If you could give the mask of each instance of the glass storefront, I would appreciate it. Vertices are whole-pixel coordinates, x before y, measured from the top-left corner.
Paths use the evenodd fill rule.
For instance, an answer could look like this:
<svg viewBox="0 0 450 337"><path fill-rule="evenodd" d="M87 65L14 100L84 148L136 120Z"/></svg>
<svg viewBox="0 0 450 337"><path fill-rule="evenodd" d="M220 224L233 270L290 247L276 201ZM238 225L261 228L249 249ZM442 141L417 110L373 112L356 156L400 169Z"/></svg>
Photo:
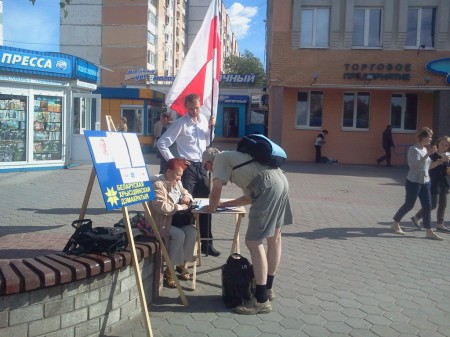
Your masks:
<svg viewBox="0 0 450 337"><path fill-rule="evenodd" d="M33 138L33 159L37 161L46 160L62 160L62 98L53 96L34 96L34 116L33 129L34 133Z"/></svg>
<svg viewBox="0 0 450 337"><path fill-rule="evenodd" d="M27 96L11 95L0 95L0 162L20 162L26 160L27 128Z"/></svg>

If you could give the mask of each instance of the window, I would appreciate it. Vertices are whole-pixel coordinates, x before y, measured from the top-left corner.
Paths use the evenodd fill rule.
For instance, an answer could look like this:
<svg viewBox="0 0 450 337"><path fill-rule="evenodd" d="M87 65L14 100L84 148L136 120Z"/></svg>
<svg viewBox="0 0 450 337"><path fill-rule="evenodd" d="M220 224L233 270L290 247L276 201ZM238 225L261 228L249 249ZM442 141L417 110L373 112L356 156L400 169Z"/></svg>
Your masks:
<svg viewBox="0 0 450 337"><path fill-rule="evenodd" d="M422 8L408 8L408 21L407 25L406 46L411 47L418 48L423 45L429 48L434 48L435 44L435 37L436 15L436 8Z"/></svg>
<svg viewBox="0 0 450 337"><path fill-rule="evenodd" d="M322 127L322 119L323 97L323 92L319 91L312 91L310 92L299 92L297 95L296 120L296 127Z"/></svg>
<svg viewBox="0 0 450 337"><path fill-rule="evenodd" d="M10 162L25 161L27 157L27 146L28 120L27 108L28 100L28 96L10 95L2 94L0 97L0 163L5 162ZM51 121L52 113L44 112L35 112L34 130L36 130L36 124L41 127L37 130L45 130L44 125L52 124L47 122ZM35 110L40 110L40 106L39 101L35 101ZM41 137L45 140L50 138ZM39 144L42 149L42 142ZM61 110L58 115L61 116ZM40 121L35 117L39 117Z"/></svg>
<svg viewBox="0 0 450 337"><path fill-rule="evenodd" d="M417 128L417 114L418 98L417 94L393 94L391 98L391 125L393 129L415 131Z"/></svg>
<svg viewBox="0 0 450 337"><path fill-rule="evenodd" d="M147 54L147 59L148 57L147 62L150 64L155 65L156 63L156 54L152 51L148 51Z"/></svg>
<svg viewBox="0 0 450 337"><path fill-rule="evenodd" d="M300 47L305 48L317 47L320 48L329 47L329 8L309 8L307 9L302 9L301 16L301 24Z"/></svg>
<svg viewBox="0 0 450 337"><path fill-rule="evenodd" d="M161 111L152 107L149 107L147 111L147 131L149 135L154 135L154 126L160 119L160 117Z"/></svg>
<svg viewBox="0 0 450 337"><path fill-rule="evenodd" d="M122 108L122 111L121 116L127 118L128 132L134 132L132 133L142 134L143 132L142 108L135 108L132 107L128 108Z"/></svg>
<svg viewBox="0 0 450 337"><path fill-rule="evenodd" d="M353 19L353 38L352 45L360 47L381 47L381 9L355 9Z"/></svg>
<svg viewBox="0 0 450 337"><path fill-rule="evenodd" d="M157 18L155 14L153 12L149 11L148 14L148 18L150 25L153 29L156 29L157 25Z"/></svg>
<svg viewBox="0 0 450 337"><path fill-rule="evenodd" d="M34 115L33 128L34 132L33 143L33 158L35 161L48 160L62 160L62 106L63 98L54 96L38 96L34 96ZM87 118L79 118L80 124L83 129L89 129L90 116L86 101L82 101L81 104L81 109L80 113Z"/></svg>
<svg viewBox="0 0 450 337"><path fill-rule="evenodd" d="M155 45L156 45L156 36L149 31L148 30L147 39L147 40L150 44Z"/></svg>
<svg viewBox="0 0 450 337"><path fill-rule="evenodd" d="M369 123L370 93L362 92L356 93L344 93L343 119L342 124L342 128L368 129Z"/></svg>

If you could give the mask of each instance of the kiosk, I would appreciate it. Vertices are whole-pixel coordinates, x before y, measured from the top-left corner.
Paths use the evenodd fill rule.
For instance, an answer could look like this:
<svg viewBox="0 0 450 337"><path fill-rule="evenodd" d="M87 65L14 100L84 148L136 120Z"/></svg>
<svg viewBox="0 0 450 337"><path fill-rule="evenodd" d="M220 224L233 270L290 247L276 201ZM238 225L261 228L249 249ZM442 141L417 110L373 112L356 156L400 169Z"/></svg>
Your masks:
<svg viewBox="0 0 450 337"><path fill-rule="evenodd" d="M84 130L100 129L100 95L90 94L96 89L99 76L99 68L94 64L75 56L52 52L43 52L0 46L0 172L39 169L54 169L91 161L84 137Z"/></svg>

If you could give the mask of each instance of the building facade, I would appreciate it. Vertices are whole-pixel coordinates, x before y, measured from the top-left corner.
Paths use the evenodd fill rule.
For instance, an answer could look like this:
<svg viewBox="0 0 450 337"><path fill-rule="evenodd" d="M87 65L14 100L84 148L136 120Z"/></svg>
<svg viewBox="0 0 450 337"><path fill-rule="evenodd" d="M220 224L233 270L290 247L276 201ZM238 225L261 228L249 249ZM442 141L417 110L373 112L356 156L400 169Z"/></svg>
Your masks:
<svg viewBox="0 0 450 337"><path fill-rule="evenodd" d="M404 164L406 148L415 142L415 133L420 127L427 126L432 128L437 136L448 135L450 131L450 85L447 76L450 71L450 20L450 2L446 0L335 0L296 0L283 2L268 0L268 53L267 62L269 89L269 134L283 145L291 160L313 161L315 157L314 142L320 130L327 129L329 133L323 151L323 156L332 157L342 163L357 164L374 164L376 158L382 154L381 135L387 124L392 125L393 135L396 146L393 157L393 164Z"/></svg>
<svg viewBox="0 0 450 337"><path fill-rule="evenodd" d="M77 55L101 66L101 86L130 86L160 84L170 84L165 79L171 80L179 71L191 42L187 37L195 36L204 18L206 12L211 2L198 0L74 0L66 7L71 14L61 21L60 48L61 52ZM237 41L231 31L230 21L221 0L220 12L221 22L221 36L224 50L223 57L231 55L238 55Z"/></svg>
<svg viewBox="0 0 450 337"><path fill-rule="evenodd" d="M73 0L67 8L71 15L61 20L60 46L61 52L77 55L99 65L101 72L99 87L120 87L157 90L171 85L181 67L190 44L188 36L195 36L201 25L211 1L199 0ZM159 119L162 104L153 105L149 100L134 104L126 104L120 107L119 116L129 116L131 110L136 112L133 125L129 131L138 133L145 144L152 141L153 123ZM221 35L223 46L223 58L230 55L238 55L237 41L231 31L230 21L222 1L220 1ZM114 97L108 97L108 103L102 106L102 130L105 126L105 115L117 116L117 109L110 111L110 101Z"/></svg>

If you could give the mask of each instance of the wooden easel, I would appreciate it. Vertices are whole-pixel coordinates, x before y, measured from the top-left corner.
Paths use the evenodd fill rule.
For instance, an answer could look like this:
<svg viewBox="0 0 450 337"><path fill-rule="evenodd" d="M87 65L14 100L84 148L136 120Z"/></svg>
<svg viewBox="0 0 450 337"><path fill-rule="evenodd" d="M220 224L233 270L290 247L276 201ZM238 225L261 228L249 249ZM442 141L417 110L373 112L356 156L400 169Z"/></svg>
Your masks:
<svg viewBox="0 0 450 337"><path fill-rule="evenodd" d="M128 240L131 250L132 262L137 285L146 329L148 337L153 337L150 320L141 273L139 266L139 262L137 257L135 244L128 211L128 207L123 207L122 212L125 226L127 233ZM175 275L175 271L161 236L152 216L149 207L146 202L142 203L145 213L146 221L150 222L151 227L160 245L164 259L172 275ZM82 205L80 212L79 219L83 219L86 214L87 207L95 180L96 174L95 168L93 166L86 190L85 196ZM174 278L175 280L177 289L183 305L188 306L188 302L180 285L178 278ZM108 128L108 131L117 131L110 115L106 115L106 119Z"/></svg>

